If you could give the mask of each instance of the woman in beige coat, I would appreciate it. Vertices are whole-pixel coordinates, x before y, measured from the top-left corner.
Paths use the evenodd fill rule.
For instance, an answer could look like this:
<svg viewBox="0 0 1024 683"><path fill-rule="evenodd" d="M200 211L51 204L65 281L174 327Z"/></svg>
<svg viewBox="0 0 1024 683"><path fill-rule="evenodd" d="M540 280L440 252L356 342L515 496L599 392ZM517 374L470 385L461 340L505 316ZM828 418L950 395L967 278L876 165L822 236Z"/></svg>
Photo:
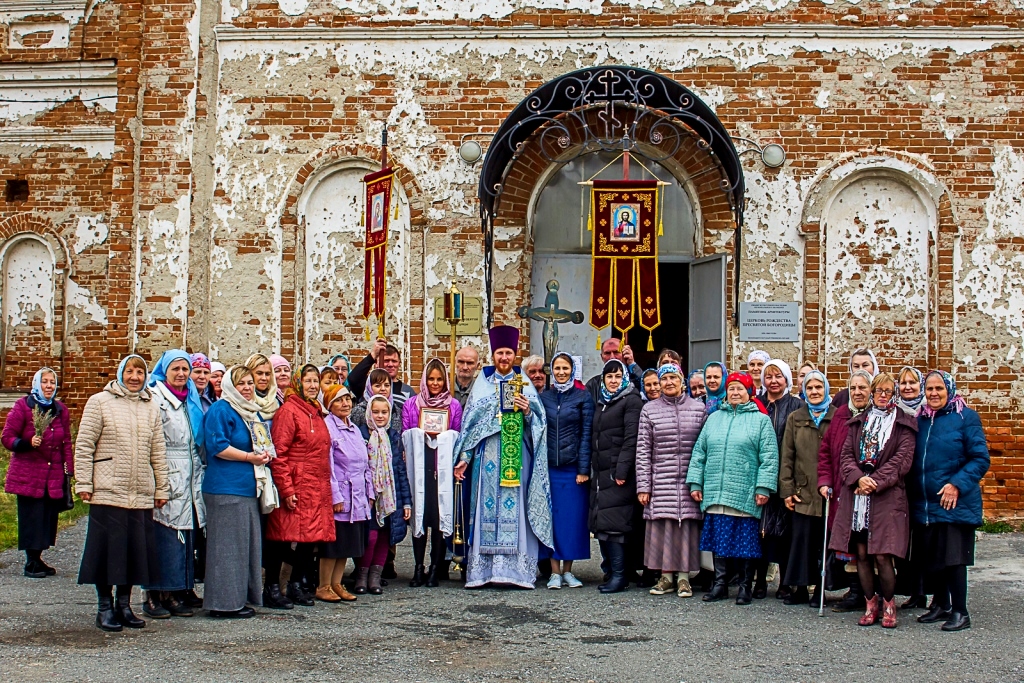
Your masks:
<svg viewBox="0 0 1024 683"><path fill-rule="evenodd" d="M96 585L99 606L96 625L106 631L121 631L123 627L142 628L146 624L133 613L130 606L132 585L151 583L150 556L154 544L153 509L163 507L169 497L168 473L165 455L165 444L159 408L146 386L147 366L141 356L131 355L121 361L115 380L89 399L83 413L77 437L75 453L76 492L90 507L88 529L78 583ZM114 584L117 588L116 608L111 598Z"/></svg>

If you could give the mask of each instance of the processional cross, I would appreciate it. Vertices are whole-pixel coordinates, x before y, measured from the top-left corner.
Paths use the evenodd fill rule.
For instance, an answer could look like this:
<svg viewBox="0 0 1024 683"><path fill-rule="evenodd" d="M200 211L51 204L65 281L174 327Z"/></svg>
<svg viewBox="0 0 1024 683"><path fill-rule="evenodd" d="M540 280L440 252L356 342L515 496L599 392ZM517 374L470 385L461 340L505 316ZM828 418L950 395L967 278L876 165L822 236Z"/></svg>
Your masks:
<svg viewBox="0 0 1024 683"><path fill-rule="evenodd" d="M570 311L560 308L558 296L559 282L555 280L549 280L546 285L547 293L543 307L529 308L529 306L522 306L518 308L518 316L522 319L534 320L543 323L542 335L544 349L545 365L549 366L557 349L559 337L558 325L564 323L581 324L585 317L583 311Z"/></svg>

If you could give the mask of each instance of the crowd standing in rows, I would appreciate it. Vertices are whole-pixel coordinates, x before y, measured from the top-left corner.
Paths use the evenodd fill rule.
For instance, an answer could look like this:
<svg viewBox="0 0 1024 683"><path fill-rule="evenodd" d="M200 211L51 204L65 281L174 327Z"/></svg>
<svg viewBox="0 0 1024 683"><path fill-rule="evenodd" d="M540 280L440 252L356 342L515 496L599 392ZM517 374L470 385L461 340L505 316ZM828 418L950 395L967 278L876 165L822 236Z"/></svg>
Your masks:
<svg viewBox="0 0 1024 683"><path fill-rule="evenodd" d="M73 447L68 409L58 399L58 373L43 367L5 420L1 442L13 452L5 489L18 496L19 548L26 553L25 576L39 579L56 573L41 557L56 542L57 514L70 506L70 476L90 512L78 583L94 585L98 596L97 626L109 632L146 625L132 610L132 586L144 587L143 612L151 618L190 617L200 606L215 618L250 618L256 606L277 609L354 601L363 594L379 595L396 576L394 547L411 534L414 561L409 586L437 587L456 563L467 589L496 583L533 588L539 570L549 589L580 588L572 563L590 558L590 537L597 538L602 553L602 593L619 593L633 583L686 599L702 588L704 602L724 600L734 584L738 606L766 597L770 564L778 564L778 597L787 605L824 606L824 591L848 589L833 611L863 611L858 624L897 627L896 593L910 595L903 608L928 608L917 620L953 631L969 628L966 569L974 563L975 529L982 523L981 481L990 461L982 425L947 372L902 368L895 376L882 371L869 348L851 352L847 386L834 396L825 374L807 361L794 373L785 361L754 350L743 369L731 371L719 361L686 373L679 353L665 349L654 368L642 370L616 338L602 345L603 370L583 384L571 353L557 352L550 365L532 355L517 369L518 330L498 326L489 332L493 364L481 369L478 351L469 345L456 354L454 383L441 359L427 361L416 391L400 379L401 351L382 340L355 366L339 353L324 368L257 353L230 369L199 354L167 350L152 367L134 353L121 360L115 378L86 403ZM508 406L503 393L521 371L527 380Z"/></svg>

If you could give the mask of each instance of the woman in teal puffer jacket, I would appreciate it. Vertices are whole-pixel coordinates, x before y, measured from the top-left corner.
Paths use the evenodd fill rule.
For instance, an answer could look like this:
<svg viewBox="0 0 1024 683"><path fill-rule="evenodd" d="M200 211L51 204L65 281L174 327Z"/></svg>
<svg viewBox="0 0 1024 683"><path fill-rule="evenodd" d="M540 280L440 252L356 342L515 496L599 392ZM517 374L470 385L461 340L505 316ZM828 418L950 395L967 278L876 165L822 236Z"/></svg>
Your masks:
<svg viewBox="0 0 1024 683"><path fill-rule="evenodd" d="M777 487L779 455L777 440L770 420L759 403L752 400L754 389L751 377L745 373L732 373L726 380L728 403L709 416L694 447L686 481L705 515L700 548L714 554L715 581L712 590L702 598L710 603L728 597L729 557L739 560L742 579L736 601L737 605L750 605L756 560L760 557L759 522L762 507Z"/></svg>

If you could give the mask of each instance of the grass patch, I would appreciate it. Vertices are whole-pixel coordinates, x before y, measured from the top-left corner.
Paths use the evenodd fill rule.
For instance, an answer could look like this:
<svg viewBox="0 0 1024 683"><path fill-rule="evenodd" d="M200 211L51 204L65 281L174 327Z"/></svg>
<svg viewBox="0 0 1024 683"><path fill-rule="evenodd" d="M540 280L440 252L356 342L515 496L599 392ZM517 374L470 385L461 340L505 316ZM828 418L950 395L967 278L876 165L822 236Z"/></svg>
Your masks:
<svg viewBox="0 0 1024 683"><path fill-rule="evenodd" d="M11 455L9 451L0 446L0 552L17 546L17 507L16 496L2 492L3 485L6 481L6 477ZM74 524L78 519L87 514L88 506L76 496L74 509L60 513L58 528L60 530Z"/></svg>
<svg viewBox="0 0 1024 683"><path fill-rule="evenodd" d="M994 534L1011 533L1017 531L1017 528L1009 522L1002 520L985 520L980 528L983 533Z"/></svg>

